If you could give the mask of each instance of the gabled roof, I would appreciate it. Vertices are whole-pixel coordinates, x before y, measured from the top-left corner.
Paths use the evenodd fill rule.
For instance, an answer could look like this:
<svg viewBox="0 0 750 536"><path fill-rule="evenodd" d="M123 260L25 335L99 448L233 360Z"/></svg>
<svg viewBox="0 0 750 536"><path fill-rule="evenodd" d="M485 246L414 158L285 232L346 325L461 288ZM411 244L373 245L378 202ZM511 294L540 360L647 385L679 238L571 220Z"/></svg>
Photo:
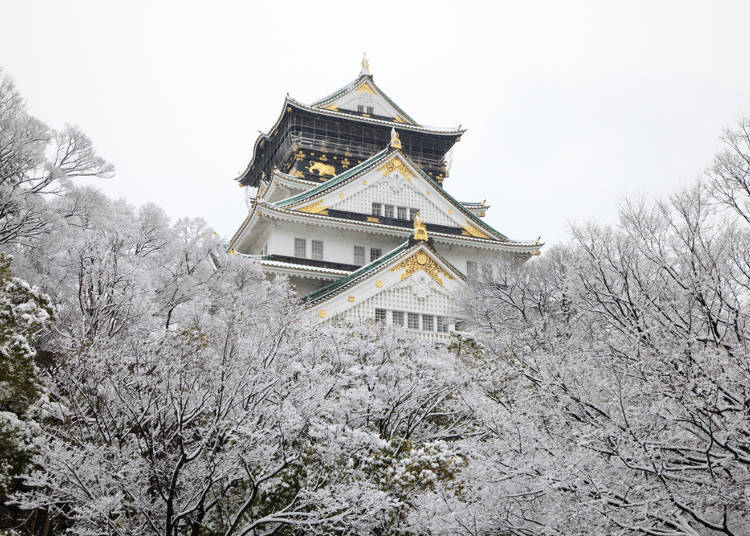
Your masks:
<svg viewBox="0 0 750 536"><path fill-rule="evenodd" d="M313 197L318 194L333 188L358 174L358 173L367 169L385 159L389 153L388 149L384 149L357 165L317 186L306 191L286 199L279 201L273 204L278 207L285 207Z"/></svg>
<svg viewBox="0 0 750 536"><path fill-rule="evenodd" d="M401 158L425 180L440 194L445 198L461 213L474 223L478 228L488 232L498 240L503 241L510 241L506 236L489 225L470 210L465 205L454 198L418 166L405 154L397 149L387 148L343 173L330 179L316 187L286 199L277 202L272 205L279 208L289 208L293 205L297 205L312 200L317 196L321 195L340 187L354 179L371 168L387 160L397 154Z"/></svg>
<svg viewBox="0 0 750 536"><path fill-rule="evenodd" d="M378 267L382 266L399 254L407 250L410 242L407 240L392 250L375 260L346 276L310 293L303 298L303 301L311 303L320 301L333 294L337 291L347 286L351 283L364 277L368 274L375 271Z"/></svg>
<svg viewBox="0 0 750 536"><path fill-rule="evenodd" d="M408 123L400 123L395 121L362 116L303 104L287 95L282 106L281 112L273 126L265 133L260 133L254 142L252 156L246 167L239 176L234 179L241 185L245 184L252 170L260 149L264 143L273 141L275 135L284 118L295 109L319 115L336 118L342 118L368 124L411 131L417 133L440 136L449 139L458 140L467 130L460 127L454 128L440 128Z"/></svg>
<svg viewBox="0 0 750 536"><path fill-rule="evenodd" d="M319 303L328 299L366 279L378 272L392 261L405 257L410 253L420 248L426 249L433 256L450 269L462 280L466 280L466 275L461 272L434 249L429 242L411 239L404 242L382 256L348 275L325 286L305 296L302 300L309 306Z"/></svg>
<svg viewBox="0 0 750 536"><path fill-rule="evenodd" d="M373 74L363 72L354 80L348 84L312 104L313 108L331 109L335 111L339 110L333 103L356 91L361 91L363 88L382 98L392 107L396 110L403 121L396 120L396 122L402 122L417 126L421 126L385 94L374 82Z"/></svg>

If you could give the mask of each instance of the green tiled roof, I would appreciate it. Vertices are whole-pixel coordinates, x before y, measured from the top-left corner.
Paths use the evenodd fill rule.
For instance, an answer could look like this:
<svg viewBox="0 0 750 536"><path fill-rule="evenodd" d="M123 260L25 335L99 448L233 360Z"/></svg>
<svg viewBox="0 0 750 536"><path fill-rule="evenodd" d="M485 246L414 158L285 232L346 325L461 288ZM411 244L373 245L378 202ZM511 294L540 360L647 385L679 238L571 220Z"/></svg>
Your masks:
<svg viewBox="0 0 750 536"><path fill-rule="evenodd" d="M338 175L315 187L289 198L281 200L272 205L281 208L298 202L314 196L321 192L333 187L374 163L388 153L388 148L383 150L345 172Z"/></svg>
<svg viewBox="0 0 750 536"><path fill-rule="evenodd" d="M489 230L498 235L507 241L511 241L506 236L498 231L468 210L463 204L454 198L418 166L411 161L407 155L403 154L403 155L422 176L431 183L432 183L434 187L449 199L469 217L481 226Z"/></svg>
<svg viewBox="0 0 750 536"><path fill-rule="evenodd" d="M302 301L309 302L319 300L331 295L351 282L360 278L375 270L385 264L398 255L410 249L415 249L423 243L417 243L409 246L410 241L407 240L386 254L346 276L327 285L305 296ZM464 279L466 279L465 274L457 268L431 246L428 246L430 252Z"/></svg>
<svg viewBox="0 0 750 536"><path fill-rule="evenodd" d="M321 184L311 189L286 199L274 203L273 206L281 208L285 207L312 197L341 183L366 168L374 164L379 160L383 159L391 153L390 148L386 148L373 156L341 174L332 178ZM401 156L407 160L411 166L417 170L423 178L437 190L450 200L468 217L481 227L491 231L502 238L503 240L510 241L505 235L496 230L466 208L463 203L454 198L408 157L405 153L401 152Z"/></svg>
<svg viewBox="0 0 750 536"><path fill-rule="evenodd" d="M386 254L355 271L349 275L333 282L305 296L302 301L308 302L316 300L324 297L347 285L350 282L372 271L381 266L402 252L408 249L409 241L407 240Z"/></svg>

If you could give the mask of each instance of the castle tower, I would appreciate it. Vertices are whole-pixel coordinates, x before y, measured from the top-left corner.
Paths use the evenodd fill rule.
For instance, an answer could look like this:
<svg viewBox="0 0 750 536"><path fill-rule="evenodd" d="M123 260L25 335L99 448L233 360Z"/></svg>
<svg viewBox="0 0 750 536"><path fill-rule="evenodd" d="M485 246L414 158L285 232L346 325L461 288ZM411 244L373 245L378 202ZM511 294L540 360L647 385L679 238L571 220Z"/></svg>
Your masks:
<svg viewBox="0 0 750 536"><path fill-rule="evenodd" d="M459 202L441 187L447 174L445 156L465 131L461 129L438 129L421 126L400 108L375 84L365 58L359 76L347 86L308 106L287 96L279 118L268 133L258 136L251 161L238 180L240 186L257 189L250 201L248 214L229 244L233 253L258 257L265 272L288 276L309 309L311 322L322 322L336 318L346 320L375 320L419 331L422 336L439 340L445 338L456 321L452 305L454 295L476 271L478 265L509 254L524 260L539 251L539 242L512 241L482 220L489 207L483 202Z"/></svg>

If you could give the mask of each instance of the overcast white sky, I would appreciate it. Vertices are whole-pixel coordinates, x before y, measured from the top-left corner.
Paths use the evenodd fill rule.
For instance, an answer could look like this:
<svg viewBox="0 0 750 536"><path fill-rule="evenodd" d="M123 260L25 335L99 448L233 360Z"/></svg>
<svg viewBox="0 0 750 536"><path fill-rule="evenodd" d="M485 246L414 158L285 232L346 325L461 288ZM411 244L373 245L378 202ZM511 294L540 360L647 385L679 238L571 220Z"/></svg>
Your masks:
<svg viewBox="0 0 750 536"><path fill-rule="evenodd" d="M376 83L420 123L439 126L462 125L469 129L454 151L454 167L445 187L460 200L489 200L488 222L514 239L542 237L550 243L566 239L568 222L613 221L618 203L627 195L662 196L695 178L709 164L722 129L750 112L749 1L618 2L321 2L106 2L1 0L0 64L15 80L33 114L55 127L75 122L93 139L99 152L116 165L116 178L98 183L105 192L139 204L153 200L173 217L201 216L228 238L246 213L241 192L233 180L248 162L258 130L267 131L278 117L285 93L308 103L355 79L363 51L367 52Z"/></svg>

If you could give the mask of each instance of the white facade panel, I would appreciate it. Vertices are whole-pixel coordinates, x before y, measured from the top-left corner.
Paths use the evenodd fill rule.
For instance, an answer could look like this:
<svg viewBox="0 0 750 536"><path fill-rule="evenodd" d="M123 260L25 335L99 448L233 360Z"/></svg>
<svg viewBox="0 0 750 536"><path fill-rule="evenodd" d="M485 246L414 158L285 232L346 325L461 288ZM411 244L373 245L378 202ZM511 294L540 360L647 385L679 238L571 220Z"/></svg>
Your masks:
<svg viewBox="0 0 750 536"><path fill-rule="evenodd" d="M449 226L456 226L455 222L432 202L426 194L427 189L421 192L416 185L411 183L398 173L392 173L388 177L382 178L372 177L368 185L360 191L333 204L330 208L367 214L372 214L372 204L376 203L398 207L415 208L419 210L420 218L427 223L437 224ZM415 184L421 185L421 181ZM385 215L381 211L381 216Z"/></svg>
<svg viewBox="0 0 750 536"><path fill-rule="evenodd" d="M364 246L366 251L366 263L370 261L370 248L380 249L382 253L386 253L402 243L404 239L369 233L350 231L335 228L286 222L277 222L273 227L268 243L268 255L273 254L287 256L294 256L294 250L295 238L303 238L307 240L307 258L311 258L311 240L318 240L323 242L323 261L347 264L354 264L354 246Z"/></svg>

